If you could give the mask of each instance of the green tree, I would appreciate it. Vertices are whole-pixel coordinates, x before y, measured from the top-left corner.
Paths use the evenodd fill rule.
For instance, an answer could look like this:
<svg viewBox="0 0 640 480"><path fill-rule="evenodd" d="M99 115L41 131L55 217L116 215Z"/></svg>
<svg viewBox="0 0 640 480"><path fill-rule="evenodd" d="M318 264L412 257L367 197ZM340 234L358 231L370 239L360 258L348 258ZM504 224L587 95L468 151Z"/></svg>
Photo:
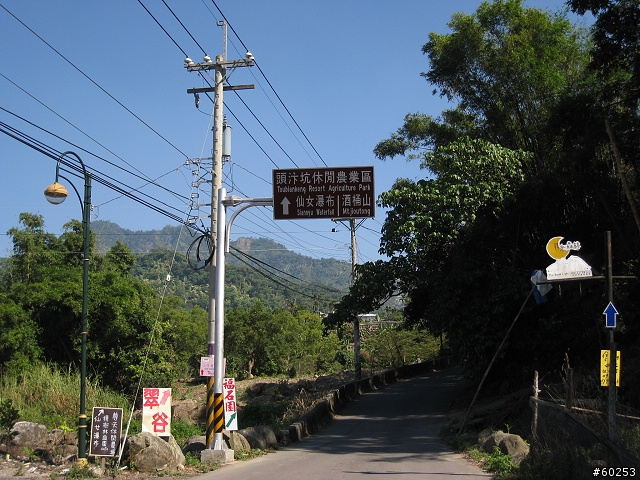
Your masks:
<svg viewBox="0 0 640 480"><path fill-rule="evenodd" d="M640 97L640 55L637 48L640 43L640 32L638 28L640 21L640 4L635 0L568 0L567 3L574 12L583 15L588 11L596 17L592 28L593 44L591 66L602 77L607 81L608 99L622 99L631 112L637 110L637 102Z"/></svg>
<svg viewBox="0 0 640 480"><path fill-rule="evenodd" d="M82 299L82 231L80 222L72 221L65 225L65 231L59 238L45 231L42 216L24 213L20 216L22 227L9 230L14 244L14 254L9 260L9 268L2 281L7 287L0 316L3 329L3 349L0 355L0 362L7 368L25 364L25 359L29 357L63 365L79 365L80 359ZM143 282L126 275L133 263L130 252L123 244L117 244L107 253L106 260L93 252L90 261L87 357L88 371L101 378L105 385L124 390L133 388L143 373L148 385L153 386L170 384L175 364L174 353L166 342L167 324L155 318L158 311L155 292ZM143 367L148 364L153 366L144 372Z"/></svg>
<svg viewBox="0 0 640 480"><path fill-rule="evenodd" d="M286 373L291 376L298 375L306 375L316 373L319 369L325 372L335 365L335 354L338 348L337 336L333 335L325 336L323 323L321 317L306 310L299 310L294 313L282 310L278 310L273 313L273 320L277 326L277 332L274 337L271 349L271 356L278 363L279 373Z"/></svg>
<svg viewBox="0 0 640 480"><path fill-rule="evenodd" d="M117 271L122 275L129 275L136 262L136 258L128 247L120 241L117 241L108 251L105 255L105 261L108 262L111 268Z"/></svg>
<svg viewBox="0 0 640 480"><path fill-rule="evenodd" d="M581 32L575 29L563 15L556 15L537 9L523 7L523 0L497 0L493 2L483 2L473 14L455 13L449 25L453 32L449 34L431 33L422 50L429 58L430 70L422 75L434 86L441 96L458 103L458 108L475 119L481 128L483 138L507 148L532 152L537 163L549 160L547 154L553 146L553 136L545 127L553 111L554 99L568 88L581 80L584 66L588 58L586 49L580 39Z"/></svg>
<svg viewBox="0 0 640 480"><path fill-rule="evenodd" d="M20 213L19 221L23 228L13 227L7 233L11 238L13 245L13 253L11 257L9 268L9 281L17 283L21 282L29 283L41 280L45 270L52 266L60 263L60 258L58 254L60 243L56 236L45 232L43 216L28 213Z"/></svg>
<svg viewBox="0 0 640 480"><path fill-rule="evenodd" d="M23 308L7 295L3 293L0 297L0 368L9 374L19 374L35 362L41 360L42 351L38 342L39 330L38 326L23 309Z"/></svg>
<svg viewBox="0 0 640 480"><path fill-rule="evenodd" d="M439 341L433 336L426 332L415 329L392 328L381 328L364 337L362 348L363 352L363 357L367 359L367 363L370 368L377 370L396 367L421 361L437 358L440 349Z"/></svg>
<svg viewBox="0 0 640 480"><path fill-rule="evenodd" d="M233 309L227 312L225 327L225 349L229 371L234 371L249 378L253 378L254 373L261 374L277 373L277 369L270 359L268 354L272 339L275 334L276 326L271 312L268 311L260 301L256 301L250 310L238 309Z"/></svg>
<svg viewBox="0 0 640 480"><path fill-rule="evenodd" d="M175 361L174 371L183 378L199 376L200 357L207 356L208 315L205 310L197 306L190 308L185 308L184 300L176 296L169 296L164 299L161 310L160 318L167 326L166 333L168 345L174 355Z"/></svg>
<svg viewBox="0 0 640 480"><path fill-rule="evenodd" d="M439 94L456 104L436 119L422 114L406 115L403 127L376 146L374 153L382 160L399 156L420 160L426 176L420 181L397 180L392 189L379 197L379 204L389 209L382 231L381 251L390 257L389 261L360 267L358 280L338 307L337 316L344 321L357 310L368 311L388 294L399 293L406 298L405 326L418 325L436 334L445 333L451 346L464 357L469 374L478 374L487 364L530 288L528 280L531 270L545 266L544 244L560 230L596 246L602 243L597 231L615 225L625 230L619 192L602 154L603 130L592 129L599 123L597 99L589 98L597 83L586 68L589 60L585 32L572 26L564 16L524 7L518 0L483 2L474 14L456 13L449 24L451 34L431 34L422 51L429 57L430 70L423 74ZM559 351L583 352L598 342L599 333L578 320L592 306L583 300L566 303L547 313L554 319L535 329L535 312L525 311L533 319L512 334L504 359L516 366L546 351L544 361L554 362ZM567 330L549 340L548 329L564 314ZM382 289L366 288L387 273L393 276ZM590 342L576 342L588 332L594 333ZM547 345L539 331L547 332ZM583 114L576 120L575 111Z"/></svg>

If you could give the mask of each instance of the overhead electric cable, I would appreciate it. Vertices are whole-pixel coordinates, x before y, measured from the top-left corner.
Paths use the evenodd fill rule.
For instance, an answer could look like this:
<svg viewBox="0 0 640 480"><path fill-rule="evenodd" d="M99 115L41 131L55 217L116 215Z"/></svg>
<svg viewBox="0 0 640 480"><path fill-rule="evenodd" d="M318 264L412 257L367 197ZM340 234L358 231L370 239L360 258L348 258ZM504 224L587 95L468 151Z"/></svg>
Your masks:
<svg viewBox="0 0 640 480"><path fill-rule="evenodd" d="M301 291L291 287L291 285L296 285L284 279L282 280L289 283L290 285L287 285L284 283L277 280L274 276L266 274L266 273L253 265L250 264L242 258L238 256L233 253L230 254L236 258L236 259L247 266L253 270L257 273L268 279L272 282L286 289L299 294L305 297L313 299L317 299L322 300L328 302L334 302L336 299L329 299L320 297L317 295L312 295Z"/></svg>
<svg viewBox="0 0 640 480"><path fill-rule="evenodd" d="M0 73L1 76L11 83L17 88L68 124L117 158L140 174L148 182L138 188L142 188L147 185L153 184L161 188L164 188L156 182L176 169L172 169L168 172L153 179L149 177L141 171L88 134L61 115L49 107L37 98L25 90L3 74ZM0 109L44 131L57 138L61 138L56 135L46 130L18 115L0 106ZM117 168L119 168L128 173L131 173L123 168L105 159L94 154L94 156ZM121 197L114 197L113 199L105 201L100 205L104 205L113 201ZM171 194L180 195L175 192L169 191Z"/></svg>
<svg viewBox="0 0 640 480"><path fill-rule="evenodd" d="M265 131L274 142L297 168L301 168L299 166L293 159L284 149L280 144L273 136L251 109L242 98L237 91L233 91L236 95L258 123Z"/></svg>
<svg viewBox="0 0 640 480"><path fill-rule="evenodd" d="M277 168L279 168L272 158L267 153L255 138L227 105L225 103L225 108L238 123L258 147ZM173 42L176 46L183 54L186 58L188 56L184 49L180 46L160 23L143 4L141 0L137 0L163 31ZM171 9L167 6L176 19L203 52L206 56L206 52L200 45ZM247 105L247 108L279 147L282 148L262 123L257 118ZM204 81L208 84L209 87L212 87L207 78L200 72L199 72ZM207 97L214 103L214 101L209 94L205 92ZM285 151L284 154L289 156Z"/></svg>
<svg viewBox="0 0 640 480"><path fill-rule="evenodd" d="M130 175L147 182L146 184L138 188L142 188L147 185L151 184L182 200L188 200L188 198L159 184L155 183L155 181L141 176L126 169L106 159L93 153L86 149L34 123L0 106L0 110L1 110L50 135L71 145L76 148L114 167L121 170ZM139 191L139 189L135 189L134 190Z"/></svg>
<svg viewBox="0 0 640 480"><path fill-rule="evenodd" d="M207 53L206 50L202 48L202 47L193 36L191 33L173 11L166 2L165 0L161 0L166 7L180 24L186 32L201 50L206 57ZM186 58L186 53L185 56Z"/></svg>
<svg viewBox="0 0 640 480"><path fill-rule="evenodd" d="M23 22L3 5L0 4L1 7L40 40L58 55L76 70L103 92L149 129L186 158L188 158L188 156L161 134L154 129L131 110L122 103L78 67L28 26Z"/></svg>
<svg viewBox="0 0 640 480"><path fill-rule="evenodd" d="M62 171L67 171L73 174L79 178L84 178L84 173L80 165L62 157L62 153L51 147L0 121L0 131L37 151L55 160L68 169ZM100 176L99 172L92 171L92 180L109 188L167 217L180 224L185 224L182 218L148 201L141 198ZM161 202L160 202L172 209L177 209ZM154 200L159 201L145 194L142 194ZM186 225L192 228L199 229L191 225Z"/></svg>
<svg viewBox="0 0 640 480"><path fill-rule="evenodd" d="M245 252L235 247L229 247L232 249L241 254L255 263L265 266L282 274L291 277L296 280L304 284L309 283L307 280L304 280L290 273L286 272L252 256ZM317 284L318 287L323 289L330 290L336 290L329 287L321 284Z"/></svg>
<svg viewBox="0 0 640 480"><path fill-rule="evenodd" d="M258 69L271 89L278 99L288 114L309 144L325 166L329 167L328 166L313 144L311 142L300 126L295 119L278 94L260 67L257 61L254 61L255 65ZM245 49L247 52L248 49L242 40L233 27L228 21L223 13L216 3L215 0L211 0L214 5L229 27Z"/></svg>

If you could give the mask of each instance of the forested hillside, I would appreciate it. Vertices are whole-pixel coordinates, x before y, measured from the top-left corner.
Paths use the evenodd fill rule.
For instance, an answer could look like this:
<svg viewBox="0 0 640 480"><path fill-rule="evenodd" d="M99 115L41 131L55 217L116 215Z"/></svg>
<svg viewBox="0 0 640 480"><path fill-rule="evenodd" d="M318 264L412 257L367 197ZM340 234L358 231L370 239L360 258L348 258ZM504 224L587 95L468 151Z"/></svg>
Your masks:
<svg viewBox="0 0 640 480"><path fill-rule="evenodd" d="M231 242L231 250L227 257L227 264L245 267L255 271L271 267L292 276L290 280L327 286L337 290L346 291L350 283L351 264L331 258L316 259L290 251L284 246L266 238L241 238ZM122 228L112 222L99 220L92 223L91 228L96 237L96 247L100 253L104 253L118 241L126 245L140 260L147 254L152 253L157 254L157 250L162 249L179 252L176 257L180 263L184 259L191 246L197 239L185 228L178 226L166 226L160 230L134 231ZM251 277L256 277L245 270L240 270ZM142 271L138 268L135 274L142 275ZM184 278L186 272L181 272L179 277ZM149 262L142 260L139 264L148 264ZM200 283L197 275L195 283Z"/></svg>

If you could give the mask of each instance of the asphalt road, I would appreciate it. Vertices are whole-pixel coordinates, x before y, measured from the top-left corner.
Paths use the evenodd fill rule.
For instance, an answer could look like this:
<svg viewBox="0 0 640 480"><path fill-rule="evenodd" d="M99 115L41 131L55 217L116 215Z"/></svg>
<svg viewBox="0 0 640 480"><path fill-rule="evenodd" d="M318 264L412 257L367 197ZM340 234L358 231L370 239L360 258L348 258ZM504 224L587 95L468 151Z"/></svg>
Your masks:
<svg viewBox="0 0 640 480"><path fill-rule="evenodd" d="M446 414L452 401L465 385L460 369L448 369L400 382L361 396L343 408L334 421L314 435L270 454L247 461L236 461L217 470L193 478L204 480L240 480L270 478L285 480L365 479L370 480L398 475L404 480L416 479L425 480L459 479L470 480L491 478L491 476L442 444L437 437L440 429L446 421Z"/></svg>

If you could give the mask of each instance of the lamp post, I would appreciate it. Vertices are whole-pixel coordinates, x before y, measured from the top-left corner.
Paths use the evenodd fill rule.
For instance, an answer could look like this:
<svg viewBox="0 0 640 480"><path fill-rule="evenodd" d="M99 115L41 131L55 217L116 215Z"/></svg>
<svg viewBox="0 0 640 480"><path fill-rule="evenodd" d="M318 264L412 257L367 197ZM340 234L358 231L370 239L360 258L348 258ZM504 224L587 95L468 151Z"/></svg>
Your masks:
<svg viewBox="0 0 640 480"><path fill-rule="evenodd" d="M55 182L44 190L45 198L52 204L61 204L68 195L67 189L57 181L59 177L67 180L75 191L81 204L83 233L83 285L82 308L81 349L81 363L80 408L78 424L78 463L81 467L87 463L86 454L86 436L87 422L85 398L86 394L86 360L87 326L88 286L89 260L90 232L91 188L91 175L78 155L70 151L63 152L57 161ZM67 155L72 155L79 161L84 177L84 203L81 198L79 192L70 180L59 174L60 161Z"/></svg>

